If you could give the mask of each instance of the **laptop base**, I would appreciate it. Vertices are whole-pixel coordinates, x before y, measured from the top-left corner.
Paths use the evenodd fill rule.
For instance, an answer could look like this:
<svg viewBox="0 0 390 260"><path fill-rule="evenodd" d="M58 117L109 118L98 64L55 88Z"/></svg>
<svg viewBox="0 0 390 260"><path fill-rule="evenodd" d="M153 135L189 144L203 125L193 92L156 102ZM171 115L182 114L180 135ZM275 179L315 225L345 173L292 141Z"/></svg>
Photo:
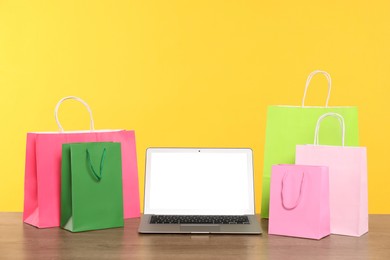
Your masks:
<svg viewBox="0 0 390 260"><path fill-rule="evenodd" d="M140 224L139 229L139 233L156 234L262 234L261 226L254 215L249 215L248 217L251 224L150 224L150 219L152 215L143 215Z"/></svg>

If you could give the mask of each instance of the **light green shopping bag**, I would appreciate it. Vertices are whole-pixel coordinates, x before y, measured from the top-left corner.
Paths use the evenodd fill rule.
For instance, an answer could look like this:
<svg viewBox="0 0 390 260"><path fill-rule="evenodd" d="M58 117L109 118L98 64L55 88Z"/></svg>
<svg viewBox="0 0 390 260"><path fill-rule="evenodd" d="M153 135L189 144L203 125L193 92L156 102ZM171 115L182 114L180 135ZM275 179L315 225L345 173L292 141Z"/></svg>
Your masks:
<svg viewBox="0 0 390 260"><path fill-rule="evenodd" d="M269 199L270 189L271 167L276 164L294 164L295 160L295 153L296 145L307 144L313 143L314 139L314 134L313 129L315 129L317 120L323 113L334 112L340 114L344 117L347 131L345 142L345 146L359 146L358 133L358 111L357 107L328 107L328 103L331 90L331 79L329 74L324 71L314 71L308 77L301 106L272 106L268 107L264 156L264 165L262 183L262 194L261 217L268 218L269 212ZM304 105L307 89L313 76L319 73L325 75L328 81L328 95L325 107L308 107ZM334 135L327 135L321 136L321 140L330 145L339 145L341 138L341 134L339 126L339 122L332 120L323 123L321 130L327 133L337 133Z"/></svg>
<svg viewBox="0 0 390 260"><path fill-rule="evenodd" d="M91 143L79 143L63 144L62 149L61 195L61 221L60 226L65 229L74 232L120 227L124 226L123 212L122 177L121 148L120 143L108 142L95 142Z"/></svg>

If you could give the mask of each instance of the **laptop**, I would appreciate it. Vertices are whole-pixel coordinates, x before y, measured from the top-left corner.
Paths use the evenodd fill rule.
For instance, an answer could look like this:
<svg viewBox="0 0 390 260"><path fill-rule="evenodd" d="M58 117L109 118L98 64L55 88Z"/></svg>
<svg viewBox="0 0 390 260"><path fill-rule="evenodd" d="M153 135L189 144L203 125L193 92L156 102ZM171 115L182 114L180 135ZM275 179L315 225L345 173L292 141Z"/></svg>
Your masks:
<svg viewBox="0 0 390 260"><path fill-rule="evenodd" d="M227 234L262 234L261 227L255 216L252 149L244 149L186 148L147 148L146 155L145 190L144 199L144 214L141 219L138 233L194 233Z"/></svg>

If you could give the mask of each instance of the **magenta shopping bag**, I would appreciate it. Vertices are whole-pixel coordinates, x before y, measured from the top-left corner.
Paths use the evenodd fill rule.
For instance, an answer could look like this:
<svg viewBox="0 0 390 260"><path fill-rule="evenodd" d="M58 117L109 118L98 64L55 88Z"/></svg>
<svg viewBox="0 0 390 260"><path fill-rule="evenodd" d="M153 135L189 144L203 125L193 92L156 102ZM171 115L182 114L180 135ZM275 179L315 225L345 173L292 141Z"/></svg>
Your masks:
<svg viewBox="0 0 390 260"><path fill-rule="evenodd" d="M326 113L318 119L315 131L314 145L297 145L296 150L296 163L307 165L324 165L329 167L330 189L331 234L336 234L354 236L360 236L368 232L368 202L367 179L367 156L365 147L356 147L344 146L345 127L343 117L335 113ZM335 117L339 120L342 131L342 146L331 146L319 145L319 133L321 121L328 116ZM331 133L323 133L328 135Z"/></svg>
<svg viewBox="0 0 390 260"><path fill-rule="evenodd" d="M24 206L23 221L40 228L54 227L60 225L60 192L62 144L66 143L89 142L121 142L123 188L124 218L140 217L138 177L135 138L134 131L118 130L94 130L94 125L91 111L88 105L82 100L76 97L65 97L58 102L55 111L55 116L60 132L27 133L25 176L24 199ZM89 112L91 117L91 131L64 132L62 127L58 120L57 114L60 104L67 99L77 100L85 105Z"/></svg>
<svg viewBox="0 0 390 260"><path fill-rule="evenodd" d="M320 239L330 234L330 219L329 196L329 181L328 168L323 166L287 165L272 165L270 192L269 229L268 234L270 234L315 239Z"/></svg>

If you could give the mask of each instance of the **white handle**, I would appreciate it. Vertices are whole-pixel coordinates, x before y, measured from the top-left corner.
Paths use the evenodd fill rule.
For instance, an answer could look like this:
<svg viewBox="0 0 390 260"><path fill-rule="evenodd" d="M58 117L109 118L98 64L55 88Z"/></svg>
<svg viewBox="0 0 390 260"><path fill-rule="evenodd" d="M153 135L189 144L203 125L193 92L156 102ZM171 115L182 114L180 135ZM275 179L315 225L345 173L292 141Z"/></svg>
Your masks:
<svg viewBox="0 0 390 260"><path fill-rule="evenodd" d="M315 134L314 141L314 145L319 145L319 136L320 124L324 118L329 117L329 116L337 118L340 124L340 125L342 132L342 146L344 146L345 142L345 124L344 119L340 114L331 112L330 113L322 114L324 115L320 116L316 124Z"/></svg>
<svg viewBox="0 0 390 260"><path fill-rule="evenodd" d="M302 100L302 107L304 107L304 104L306 96L307 90L311 81L312 78L317 74L322 74L327 78L328 84L328 93L326 101L326 103L325 107L328 107L328 103L330 98L331 88L331 79L330 74L324 71L318 70L316 70L309 74L309 75L306 82L303 99Z"/></svg>
<svg viewBox="0 0 390 260"><path fill-rule="evenodd" d="M91 109L90 108L86 102L80 98L79 98L75 96L69 96L61 99L57 104L55 108L55 112L54 114L57 125L58 125L59 129L60 132L64 132L64 130L61 125L58 118L58 111L61 104L66 100L70 99L78 101L82 103L87 109L89 113L90 117L90 130L93 131L94 131L94 122Z"/></svg>

